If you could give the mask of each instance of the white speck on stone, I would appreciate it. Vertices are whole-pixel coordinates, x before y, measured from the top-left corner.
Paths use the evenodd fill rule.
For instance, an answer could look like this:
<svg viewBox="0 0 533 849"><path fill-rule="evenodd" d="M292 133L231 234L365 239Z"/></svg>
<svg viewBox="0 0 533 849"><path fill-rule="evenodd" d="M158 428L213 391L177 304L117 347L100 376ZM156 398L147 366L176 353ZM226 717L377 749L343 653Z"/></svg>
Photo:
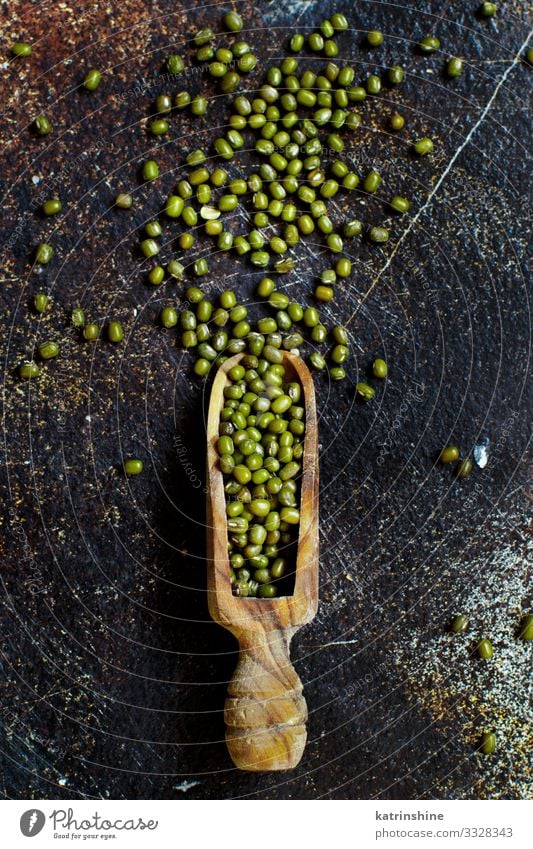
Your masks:
<svg viewBox="0 0 533 849"><path fill-rule="evenodd" d="M32 179L32 183L35 185L37 185L41 182L41 178L39 176L35 175L30 179Z"/></svg>
<svg viewBox="0 0 533 849"><path fill-rule="evenodd" d="M68 778L65 776L61 776L58 780L58 784L63 787L67 785L68 783Z"/></svg>
<svg viewBox="0 0 533 849"><path fill-rule="evenodd" d="M137 308L134 308L133 311L133 316L137 318L138 312Z"/></svg>
<svg viewBox="0 0 533 849"><path fill-rule="evenodd" d="M179 790L184 793L191 788L195 786L200 785L201 782L197 781L185 781L180 784L174 785L174 790Z"/></svg>
<svg viewBox="0 0 533 849"><path fill-rule="evenodd" d="M317 4L317 0L291 0L290 5L291 12L297 16L297 20L308 14L311 9ZM283 4L277 4L273 3L267 5L262 11L263 20L269 24L276 24L279 18L283 13Z"/></svg>
<svg viewBox="0 0 533 849"><path fill-rule="evenodd" d="M88 416L85 416L85 420L90 423L92 421L92 417L90 415L86 415Z"/></svg>
<svg viewBox="0 0 533 849"><path fill-rule="evenodd" d="M0 69L4 70L8 68L9 67L9 63L7 61L0 64Z"/></svg>
<svg viewBox="0 0 533 849"><path fill-rule="evenodd" d="M488 450L490 442L489 438L485 437L482 441L474 446L473 450L473 454L474 460L478 467L482 469L485 468L488 462Z"/></svg>

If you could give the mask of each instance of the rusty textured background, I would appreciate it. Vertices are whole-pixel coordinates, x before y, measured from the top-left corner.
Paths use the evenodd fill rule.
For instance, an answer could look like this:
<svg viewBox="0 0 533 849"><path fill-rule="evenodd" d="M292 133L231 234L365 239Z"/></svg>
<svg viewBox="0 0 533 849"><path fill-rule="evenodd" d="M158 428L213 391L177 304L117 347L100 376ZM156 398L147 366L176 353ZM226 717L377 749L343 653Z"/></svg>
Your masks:
<svg viewBox="0 0 533 849"><path fill-rule="evenodd" d="M352 30L340 37L341 55L365 73L397 62L409 68L406 84L363 106L364 126L346 150L362 173L376 163L384 173L384 198L397 191L413 198L413 213L394 222L391 241L383 248L353 243L354 273L328 312L332 320L350 318L353 354L349 381L336 387L317 377L321 422L321 608L315 621L296 636L293 655L310 707L309 740L302 764L291 774L251 776L233 769L223 743L222 700L236 659L233 639L208 619L205 595L201 429L205 397L173 335L155 326L159 308L181 296L174 284L147 288L135 248L137 228L157 211L179 172L183 152L206 143L228 106L218 96L204 120L172 119L172 134L153 143L144 123L154 96L168 88L159 75L169 49L182 51L199 25L219 26L219 7L175 2L12 2L2 2L1 348L3 366L1 646L2 794L8 798L522 798L531 795L530 647L517 641L517 625L532 603L527 514L529 311L526 251L529 234L528 103L532 70L523 59L528 29L525 4L512 0L490 22L477 19L473 2L238 2L261 63L278 61L290 30L312 28L335 8L346 11ZM128 330L124 345L83 344L68 325L69 309L79 303L95 321L119 316ZM488 465L460 483L435 463L439 448L452 438L466 452L486 437L490 440ZM228 283L250 297L257 277L243 258L214 258L207 288L214 293ZM16 379L15 367L44 338L62 339L62 354L31 386ZM353 385L379 353L390 363L390 378L369 405L353 403ZM301 300L310 294L312 271L325 265L319 245L312 244L284 285ZM56 259L40 273L31 269L31 248L47 234L56 247ZM152 144L163 174L157 185L142 186L136 173ZM341 203L367 221L382 220L382 203L358 196ZM427 133L437 140L434 156L418 163L409 153L409 139ZM422 58L412 47L425 32L438 32L444 53ZM498 754L484 759L474 749L480 730L498 730ZM86 68L107 69L100 90L90 95L77 89ZM210 78L188 69L177 87L216 93ZM37 212L40 201L59 190L65 212L47 221ZM127 453L145 458L145 474L127 482L119 472ZM27 125L44 108L53 120L53 134L36 140ZM443 59L452 54L465 56L465 73L453 82L442 77ZM27 306L38 289L52 292L53 308L40 319ZM383 129L394 103L406 114L407 129L393 137ZM472 618L467 635L452 638L445 625L458 610ZM117 191L134 186L135 205L131 213L110 209ZM496 656L487 664L475 659L475 641L484 634L493 640ZM32 59L11 60L8 44L21 37L34 43ZM387 33L384 47L370 52L362 43L365 30L376 27Z"/></svg>

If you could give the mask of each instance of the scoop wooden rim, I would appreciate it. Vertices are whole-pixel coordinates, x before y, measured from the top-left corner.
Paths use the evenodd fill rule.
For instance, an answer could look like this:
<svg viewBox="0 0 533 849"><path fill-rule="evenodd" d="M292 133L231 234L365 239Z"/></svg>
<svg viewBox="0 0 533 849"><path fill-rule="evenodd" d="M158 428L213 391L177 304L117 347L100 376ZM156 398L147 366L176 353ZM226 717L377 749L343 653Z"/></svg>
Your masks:
<svg viewBox="0 0 533 849"><path fill-rule="evenodd" d="M226 360L218 370L211 390L207 426L207 485L208 597L209 611L214 620L230 630L235 626L253 627L258 623L262 628L297 627L311 621L318 609L318 439L316 405L313 380L308 368L300 358L288 352L283 352L283 366L289 379L295 375L302 386L306 425L302 466L300 505L300 519L294 594L272 599L240 598L233 596L230 581L230 567L227 549L228 540L223 477L219 467L217 448L219 434L220 412L224 402L223 390L229 383L227 372L241 360L244 354L238 354Z"/></svg>

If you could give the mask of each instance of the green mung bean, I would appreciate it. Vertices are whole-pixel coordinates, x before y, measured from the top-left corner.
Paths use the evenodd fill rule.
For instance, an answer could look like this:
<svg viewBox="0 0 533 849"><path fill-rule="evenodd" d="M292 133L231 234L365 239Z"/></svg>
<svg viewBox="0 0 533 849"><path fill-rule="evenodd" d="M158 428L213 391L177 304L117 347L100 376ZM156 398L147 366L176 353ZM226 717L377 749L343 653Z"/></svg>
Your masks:
<svg viewBox="0 0 533 849"><path fill-rule="evenodd" d="M50 133L52 129L51 122L45 114L41 114L35 118L33 125L36 133L40 136L44 136Z"/></svg>
<svg viewBox="0 0 533 849"><path fill-rule="evenodd" d="M418 140L413 144L413 148L416 153L420 156L426 155L432 152L434 148L434 142L429 138L425 137Z"/></svg>
<svg viewBox="0 0 533 849"><path fill-rule="evenodd" d="M37 264L43 265L48 264L52 259L54 255L54 248L50 244L46 243L40 243L37 247L35 255L35 260Z"/></svg>
<svg viewBox="0 0 533 849"><path fill-rule="evenodd" d="M403 82L404 78L404 69L400 66L393 66L388 69L387 74L387 78L390 83L395 84L399 84Z"/></svg>
<svg viewBox="0 0 533 849"><path fill-rule="evenodd" d="M36 362L30 361L26 361L28 362L21 363L18 368L18 374L21 379L30 380L35 378L39 376L40 371L39 367Z"/></svg>
<svg viewBox="0 0 533 849"><path fill-rule="evenodd" d="M373 398L375 394L375 390L369 385L363 382L358 382L356 385L356 394L365 401L369 401Z"/></svg>
<svg viewBox="0 0 533 849"><path fill-rule="evenodd" d="M74 308L71 313L71 322L73 326L80 329L84 327L85 323L85 316L84 311L80 308Z"/></svg>
<svg viewBox="0 0 533 849"><path fill-rule="evenodd" d="M185 63L182 57L176 54L172 54L167 57L166 64L168 73L172 75L176 75L182 72L185 67Z"/></svg>
<svg viewBox="0 0 533 849"><path fill-rule="evenodd" d="M409 199L396 195L391 198L390 205L394 210L402 214L408 211L410 207Z"/></svg>
<svg viewBox="0 0 533 849"><path fill-rule="evenodd" d="M372 365L372 370L373 376L380 379L384 379L387 377L388 369L387 364L385 360L381 358L376 358Z"/></svg>
<svg viewBox="0 0 533 849"><path fill-rule="evenodd" d="M496 735L493 731L489 732L484 732L480 739L479 750L485 754L492 754L496 749L497 742ZM485 4L488 5L494 5L492 4Z"/></svg>
<svg viewBox="0 0 533 849"><path fill-rule="evenodd" d="M401 130L405 125L405 120L403 116L397 113L393 113L389 118L389 125L392 130L397 131Z"/></svg>
<svg viewBox="0 0 533 849"><path fill-rule="evenodd" d="M447 464L455 462L459 459L459 450L457 446L453 445L449 445L442 450L439 456L439 459L442 464Z"/></svg>
<svg viewBox="0 0 533 849"><path fill-rule="evenodd" d="M467 629L469 622L468 618L462 614L458 614L451 620L450 628L453 633L463 633Z"/></svg>
<svg viewBox="0 0 533 849"><path fill-rule="evenodd" d="M43 213L47 216L51 216L57 214L61 211L62 207L61 201L57 198L51 198L43 203L42 209Z"/></svg>
<svg viewBox="0 0 533 849"><path fill-rule="evenodd" d="M94 341L99 338L100 330L99 326L95 323L87 323L83 330L83 335L86 341Z"/></svg>
<svg viewBox="0 0 533 849"><path fill-rule="evenodd" d="M419 43L419 47L420 51L426 54L431 53L439 49L440 49L440 41L437 37L428 35L422 38Z"/></svg>
<svg viewBox="0 0 533 849"><path fill-rule="evenodd" d="M481 659L489 659L493 657L494 652L493 647L489 639L484 638L479 641L477 646L477 650L478 654Z"/></svg>
<svg viewBox="0 0 533 849"><path fill-rule="evenodd" d="M50 297L44 293L36 293L33 298L33 304L34 308L37 313L42 313L46 310L50 303Z"/></svg>
<svg viewBox="0 0 533 849"><path fill-rule="evenodd" d="M367 77L366 84L366 90L369 94L376 95L380 93L382 85L380 77L374 74L372 74Z"/></svg>
<svg viewBox="0 0 533 849"><path fill-rule="evenodd" d="M157 136L166 134L169 130L169 124L165 119L161 118L156 118L151 121L149 127L151 134Z"/></svg>
<svg viewBox="0 0 533 849"><path fill-rule="evenodd" d="M178 321L178 315L177 310L173 307L167 306L162 309L160 315L160 321L163 327L167 328L171 328L177 325Z"/></svg>
<svg viewBox="0 0 533 849"><path fill-rule="evenodd" d="M11 45L11 52L13 56L20 57L26 57L30 56L32 52L32 47L30 43L24 42L16 42Z"/></svg>
<svg viewBox="0 0 533 849"><path fill-rule="evenodd" d="M383 42L384 38L383 33L377 30L372 30L367 33L366 38L367 42L371 47L375 47L380 46Z"/></svg>
<svg viewBox="0 0 533 849"><path fill-rule="evenodd" d="M137 458L128 458L124 463L124 471L127 476L135 476L140 474L143 470L143 461Z"/></svg>
<svg viewBox="0 0 533 849"><path fill-rule="evenodd" d="M38 353L42 360L46 360L54 358L59 355L59 347L56 342L50 341L43 343L38 346Z"/></svg>
<svg viewBox="0 0 533 849"><path fill-rule="evenodd" d="M116 344L121 342L124 338L124 332L121 323L115 320L109 322L107 330L108 340Z"/></svg>
<svg viewBox="0 0 533 849"><path fill-rule="evenodd" d="M533 640L533 615L529 614L522 618L520 625L519 639L526 641L530 641Z"/></svg>
<svg viewBox="0 0 533 849"><path fill-rule="evenodd" d="M115 207L123 209L130 209L133 205L133 196L129 193L119 193L115 199Z"/></svg>
<svg viewBox="0 0 533 849"><path fill-rule="evenodd" d="M380 226L375 226L370 228L368 236L369 240L374 243L378 243L378 244L387 242L389 238L389 232L387 228Z"/></svg>
<svg viewBox="0 0 533 849"><path fill-rule="evenodd" d="M473 468L473 463L471 459L465 458L459 462L456 472L457 478L465 478L469 476Z"/></svg>
<svg viewBox="0 0 533 849"><path fill-rule="evenodd" d="M242 17L238 13L234 12L227 12L223 17L223 21L224 25L228 31L233 32L240 32L244 26L244 22Z"/></svg>

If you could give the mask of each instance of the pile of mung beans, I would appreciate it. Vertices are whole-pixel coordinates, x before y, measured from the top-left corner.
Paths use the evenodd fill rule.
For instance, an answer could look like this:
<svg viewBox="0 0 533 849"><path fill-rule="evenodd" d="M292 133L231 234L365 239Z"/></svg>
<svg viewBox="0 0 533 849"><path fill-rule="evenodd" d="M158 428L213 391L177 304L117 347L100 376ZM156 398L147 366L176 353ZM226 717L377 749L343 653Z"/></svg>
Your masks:
<svg viewBox="0 0 533 849"><path fill-rule="evenodd" d="M287 39L287 56L264 72L262 80L253 75L259 63L251 45L242 37L245 21L235 10L222 15L222 33L206 27L193 34L189 43L195 67L205 69L231 104L230 113L212 140L212 150L192 149L185 157L183 172L158 217L144 224L138 249L145 262L155 260L145 275L149 285L204 278L211 272L206 255L188 257L202 233L212 238L216 252L231 252L270 274L257 286L257 296L265 298L275 314L253 328L243 304L214 309L198 285L186 289L189 306L196 309L196 323L191 317L191 309L184 310L180 320L175 306L164 306L159 317L164 328L173 328L181 321L183 346L196 353L195 374L205 377L214 361L245 349L248 333L287 334L280 345L287 350L300 349L303 340L301 324L309 330L314 350L307 357L313 369L327 370L332 381L344 380L348 355L346 334L330 331L316 307L291 302L275 281L297 268L296 246L308 237L321 241L330 258L313 285L313 299L320 305L333 301L340 286L349 285L352 274L352 240L363 238L378 246L388 242L395 218L410 212L411 201L394 191L383 192L383 177L377 167L358 174L344 153L364 121L357 105L383 106L377 95L401 86L406 77L403 66L395 63L381 73L379 64L357 80L362 65L335 61L339 54L338 39L349 26L346 16L336 11L307 35L296 32ZM150 136L164 141L185 109L200 120L208 114L209 99L194 85L158 95L146 124ZM340 220L336 210L337 198L355 193L379 199L386 217L381 224L366 225L357 218ZM189 58L173 52L166 57L166 77L178 83L192 68ZM86 341L98 340L101 328L75 307L71 319ZM170 243L169 225L181 227L177 240L180 254L163 263L157 260L163 249L159 237ZM161 173L157 160L151 157L140 163L139 173L144 183L157 183ZM90 93L97 92L106 76L96 68L87 69L79 87ZM424 56L443 50L438 36L424 35L414 49ZM35 249L34 264L47 266L55 256L54 246L43 240ZM432 138L414 136L409 144L416 155L423 158L435 150ZM127 188L116 193L114 208L129 211L135 206L135 195ZM453 79L462 73L462 58L447 55L442 73ZM395 111L384 116L387 130L401 133L407 125L404 116ZM32 126L37 136L47 136L54 128L46 114L38 114ZM54 216L62 212L62 200L51 196L41 207L45 216ZM23 41L12 44L11 53L21 61L32 55L32 45ZM40 365L32 360L21 363L19 376L26 379L38 377ZM385 41L384 33L371 28L366 34L366 46L378 49ZM116 344L125 337L119 321L110 321L106 337ZM52 339L42 342L41 360L58 355L59 347ZM376 392L368 383L360 382L355 387L359 399L370 400ZM497 13L497 4L484 2L478 10L480 18L490 18ZM236 233L237 216L251 223L244 232ZM257 164L243 173L243 155ZM317 348L331 341L328 357ZM38 301L48 296L37 292L35 308Z"/></svg>
<svg viewBox="0 0 533 849"><path fill-rule="evenodd" d="M235 11L223 14L221 34L205 27L192 37L193 62L206 69L230 104L229 114L212 141L212 149L193 148L186 156L174 189L162 203L161 214L144 224L138 246L149 286L194 278L185 288L185 307L163 306L158 320L165 329L178 328L183 348L195 354L193 373L202 378L232 355L242 354L242 363L231 369L220 426L220 467L225 477L232 584L236 595L274 597L278 584L288 588L298 530L299 483L305 426L299 383L285 383L282 351L306 354L309 365L335 382L345 380L350 354L348 329L340 324L330 326L318 307L333 301L340 286L351 285L353 241L361 238L379 246L387 242L396 217L408 214L412 202L397 192L383 192L383 176L376 165L365 173L355 172L346 153L364 120L357 107L367 100L373 106L384 88L394 89L405 81L404 68L395 63L381 75L373 70L356 80L358 66L334 62L339 53L338 38L349 26L344 14L334 13L307 36L297 32L288 39L288 55L252 83L245 82L259 64L251 46L241 36L245 21ZM210 273L208 255L196 253L197 239L203 234L214 241L214 250L248 258L252 267L267 274L256 285L256 298L269 312L254 321L246 304L239 302L234 291L224 290L214 304L200 284ZM201 92L184 89L158 95L146 124L149 136L165 139L183 109L200 119L208 113L209 101ZM322 243L328 261L314 284L311 303L301 304L283 291L280 282L297 267L297 245L308 238ZM354 193L375 198L386 215L384 222L367 226L357 218L340 219L336 201ZM101 329L76 306L70 320L88 342L98 340ZM142 183L157 185L161 169L153 154L139 164ZM178 82L188 67L188 59L173 53L166 58L167 76ZM34 264L46 266L54 259L55 247L43 240L36 246ZM115 194L114 209L127 211L135 208L135 196L127 186ZM95 68L87 70L80 87L91 93L99 89L104 75ZM434 150L434 140L416 136L410 143L415 156L425 157ZM37 347L42 362L59 356L57 342L47 339ZM377 390L367 381L358 381L354 388L357 399L370 402ZM118 319L108 322L107 340L121 344L125 332ZM401 132L406 126L405 118L395 111L385 117L388 131ZM41 206L46 218L62 213L63 203L53 196ZM35 134L45 136L53 130L49 118L41 113L34 122ZM40 366L32 360L19 365L20 378L37 378ZM441 49L436 36L424 36L417 47L422 54ZM126 476L141 474L143 464L139 458L128 458L123 465ZM386 379L387 362L377 357L370 370L371 378ZM367 47L378 48L385 39L379 30L369 30L366 35ZM158 257L176 237L179 253L162 263ZM34 298L35 311L44 312L50 305L48 296L40 291ZM449 59L445 71L450 78L461 74L461 59ZM32 47L24 43L12 47L15 56L30 56ZM241 219L249 225L237 233Z"/></svg>
<svg viewBox="0 0 533 849"><path fill-rule="evenodd" d="M313 349L307 359L314 370L327 370L332 381L344 380L349 352L347 330L340 325L329 329L317 305L302 305L280 290L280 281L297 267L295 248L305 238L321 239L331 259L314 285L314 301L319 305L333 301L338 284L347 284L352 274L352 262L344 253L346 241L364 237L378 245L388 241L391 223L366 228L359 219L339 221L332 207L337 195L357 191L375 196L383 177L374 167L364 176L353 171L343 157L345 131L354 134L361 125L362 117L352 106L381 91L381 79L371 74L364 84L355 84L355 68L326 61L323 67L304 68L297 55L305 49L330 59L338 54L336 37L349 27L345 16L336 13L309 36L293 35L289 41L289 56L267 70L257 88L233 97L225 135L213 139L214 168L204 149L193 150L186 157L187 170L165 203L163 217L181 224L184 231L177 237L182 256L148 270L148 282L158 286L169 277L183 282L188 272L199 280L209 274L209 263L205 255L185 263L187 252L194 248L199 230L215 240L215 250L247 256L252 266L269 272L256 286L257 299L266 301L274 314L252 322L246 305L237 303L232 293L224 293L216 309L198 284L186 288L187 308L179 315L171 308L163 308L160 321L166 328L180 324L182 345L195 354L194 373L204 378L214 363L246 349L256 356L263 345L301 352L306 332ZM214 32L204 29L194 37L197 62L210 62L209 70L227 94L239 86L240 75L255 69L255 57L247 43L239 40L216 47ZM157 257L161 249L156 237L163 232L160 221L148 223L139 250L148 259ZM215 162L217 157L226 162L240 161L243 148L257 165L250 171L234 176ZM409 200L395 193L384 201L387 215L404 214L411 208ZM174 97L174 109L191 108L197 98L183 90ZM234 12L224 17L225 28L234 33L242 31L243 21ZM235 234L237 216L242 210L252 226L245 232ZM369 401L375 390L366 383L356 384L357 397ZM386 76L392 86L403 81L403 69L396 65ZM173 108L171 95L157 99L155 107L169 114ZM180 71L186 66L182 57L172 56L167 65ZM158 173L157 162L144 164L152 180ZM420 155L430 152L429 146L419 150L419 139L413 143ZM394 114L397 129L405 124ZM329 343L327 357L319 348Z"/></svg>
<svg viewBox="0 0 533 849"><path fill-rule="evenodd" d="M289 380L283 362L283 356L278 348L265 344L259 355L247 353L228 372L229 383L224 390L224 405L221 411L218 444L219 464L225 480L226 505L231 585L236 596L270 598L277 594L277 582L285 577L284 586L287 595L291 587L289 568L293 570L300 517L299 507L300 483L304 450L305 416L301 383L297 380Z"/></svg>
<svg viewBox="0 0 533 849"><path fill-rule="evenodd" d="M332 381L344 381L350 353L347 329L339 324L329 327L318 306L334 300L336 287L349 283L353 267L344 245L362 237L378 245L387 242L393 221L367 227L358 219L340 220L334 206L338 196L357 192L376 197L383 175L374 167L365 174L356 173L343 156L346 133L353 137L363 122L355 106L380 93L383 82L375 72L356 82L356 68L331 61L340 53L336 38L349 27L345 16L336 12L307 37L297 33L289 38L288 55L242 93L235 92L256 67L258 58L240 34L245 24L235 11L223 15L223 33L217 35L208 27L196 33L192 40L195 62L207 68L223 94L230 97L230 111L221 134L212 139L212 151L195 148L187 154L174 190L164 200L160 215L144 224L138 247L149 286L195 278L185 289L186 307L164 306L158 320L165 329L179 328L182 347L195 354L194 373L202 378L232 355L242 354L241 363L231 368L220 425L220 467L225 479L232 586L236 595L272 598L280 588L290 592L298 533L300 484L305 424L300 383L285 380L283 350L301 354L309 347L308 362L313 369L327 372ZM200 285L210 272L208 256L192 254L202 233L214 240L214 250L248 258L253 268L266 272L256 285L256 297L269 311L255 321L233 291L223 291L214 304ZM281 290L279 282L297 267L296 249L301 240L322 240L329 260L313 286L314 303L302 304ZM178 115L186 109L201 120L210 105L204 94L183 89L157 96L146 128L151 136L164 139ZM87 341L99 339L100 329L79 306L72 310L71 321ZM411 201L396 193L381 197L387 217L408 213ZM157 184L161 169L155 158L146 158L139 169L142 183ZM174 81L188 68L184 56L169 54L165 69ZM35 265L48 265L55 256L54 246L43 240L35 249ZM115 210L133 210L136 198L128 186L115 195ZM104 77L99 70L89 69L80 85L88 92L97 91ZM176 227L179 253L161 264L162 238L170 244ZM396 64L386 72L383 84L393 87L404 82L404 70ZM121 322L112 319L107 326L107 339L116 344L125 339ZM58 215L64 206L58 197L50 197L41 208L46 217ZM49 340L38 348L41 361L58 355L60 346ZM126 476L141 474L143 465L139 458L127 458L123 465ZM376 392L367 382L357 382L355 389L359 400L369 401ZM33 125L37 135L47 135L53 128L47 116L39 115ZM31 360L20 365L21 378L37 378L40 366ZM434 149L431 139L414 140L414 149L421 157ZM377 358L372 369L372 376L383 379L387 373L386 361ZM41 313L51 306L45 293L37 293L33 307ZM389 115L389 130L400 131L406 125L402 115ZM375 31L368 34L368 43L376 47L384 37ZM243 211L248 228L238 233L236 225ZM241 150L253 164L244 171ZM22 47L16 55L30 55Z"/></svg>

